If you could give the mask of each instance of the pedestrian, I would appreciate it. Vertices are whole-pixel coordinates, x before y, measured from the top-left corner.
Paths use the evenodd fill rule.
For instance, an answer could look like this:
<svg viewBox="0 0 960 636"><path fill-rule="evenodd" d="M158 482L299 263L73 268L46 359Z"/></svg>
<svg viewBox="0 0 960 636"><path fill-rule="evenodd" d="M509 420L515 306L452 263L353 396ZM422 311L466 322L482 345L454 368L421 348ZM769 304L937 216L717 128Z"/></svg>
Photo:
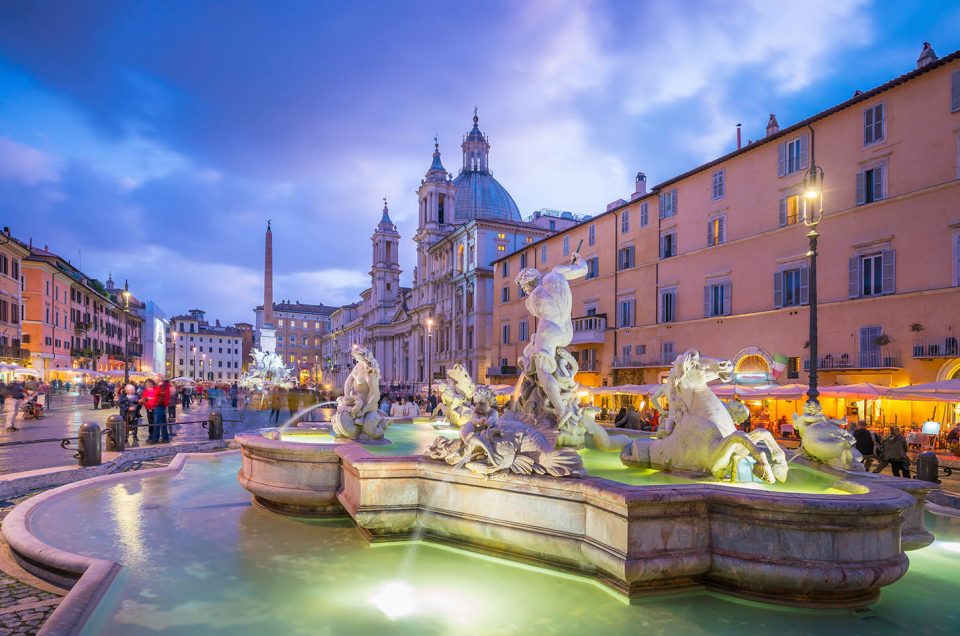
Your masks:
<svg viewBox="0 0 960 636"><path fill-rule="evenodd" d="M120 414L125 420L126 429L129 433L132 440L136 441L138 438L138 416L139 402L140 398L136 395L136 390L133 384L128 384L124 387L124 391L118 401L118 406Z"/></svg>
<svg viewBox="0 0 960 636"><path fill-rule="evenodd" d="M239 392L239 388L237 382L233 382L230 388L230 394L231 404L232 408L236 409L238 405Z"/></svg>
<svg viewBox="0 0 960 636"><path fill-rule="evenodd" d="M157 433L154 437L155 441L159 437L159 443L170 443L170 428L168 425L168 410L174 402L172 392L172 385L168 380L164 379L157 388L157 405L154 419L156 425Z"/></svg>
<svg viewBox="0 0 960 636"><path fill-rule="evenodd" d="M270 402L271 410L268 420L277 423L279 422L280 409L282 404L282 396L278 387L275 387L270 394Z"/></svg>
<svg viewBox="0 0 960 636"><path fill-rule="evenodd" d="M141 400L141 403L146 411L148 426L148 443L153 444L157 443L159 436L159 431L157 425L157 416L159 400L159 392L154 381L148 378L144 384Z"/></svg>
<svg viewBox="0 0 960 636"><path fill-rule="evenodd" d="M404 417L414 418L420 415L420 409L413 397L414 396L410 396L407 401L404 411Z"/></svg>
<svg viewBox="0 0 960 636"><path fill-rule="evenodd" d="M437 405L437 398L434 393L430 393L428 400L429 406L429 413L433 413L436 409Z"/></svg>
<svg viewBox="0 0 960 636"><path fill-rule="evenodd" d="M390 401L387 395L383 395L378 406L379 411L385 414L389 414L390 410Z"/></svg>
<svg viewBox="0 0 960 636"><path fill-rule="evenodd" d="M287 405L289 412L289 416L292 418L299 409L299 391L292 389L287 390L286 399Z"/></svg>
<svg viewBox="0 0 960 636"><path fill-rule="evenodd" d="M909 462L910 462L907 452L907 443L898 426L893 426L890 430L890 434L883 439L882 446L880 453L880 461L877 467L873 472L880 473L890 463L893 476L898 477L910 478Z"/></svg>
<svg viewBox="0 0 960 636"><path fill-rule="evenodd" d="M23 385L17 382L13 382L8 387L8 396L12 402L12 407L7 426L7 430L17 430L15 423L16 418L20 410L21 403L24 399L24 390Z"/></svg>
<svg viewBox="0 0 960 636"><path fill-rule="evenodd" d="M2 381L0 381L0 411L4 411L7 392L7 388L6 384Z"/></svg>
<svg viewBox="0 0 960 636"><path fill-rule="evenodd" d="M404 399L403 397L399 397L396 402L395 401L391 407L390 414L391 417L403 417L405 412Z"/></svg>
<svg viewBox="0 0 960 636"><path fill-rule="evenodd" d="M855 440L855 448L861 453L865 470L870 471L872 463L877 460L877 456L880 448L880 441L875 432L868 430L866 420L861 420L853 433Z"/></svg>

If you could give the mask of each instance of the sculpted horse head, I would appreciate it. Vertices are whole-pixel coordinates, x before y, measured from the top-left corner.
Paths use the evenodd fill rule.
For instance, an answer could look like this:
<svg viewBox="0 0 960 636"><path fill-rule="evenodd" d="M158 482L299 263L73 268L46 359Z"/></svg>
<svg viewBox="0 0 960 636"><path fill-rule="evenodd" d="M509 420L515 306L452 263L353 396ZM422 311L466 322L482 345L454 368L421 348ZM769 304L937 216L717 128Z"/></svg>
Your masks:
<svg viewBox="0 0 960 636"><path fill-rule="evenodd" d="M706 388L707 384L716 379L726 382L730 379L732 368L730 361L701 356L697 350L691 349L677 356L669 372L662 393L669 401L669 417L676 426L693 406L692 402L695 391ZM708 396L713 398L719 405L723 405L711 392ZM656 399L652 402L656 407Z"/></svg>

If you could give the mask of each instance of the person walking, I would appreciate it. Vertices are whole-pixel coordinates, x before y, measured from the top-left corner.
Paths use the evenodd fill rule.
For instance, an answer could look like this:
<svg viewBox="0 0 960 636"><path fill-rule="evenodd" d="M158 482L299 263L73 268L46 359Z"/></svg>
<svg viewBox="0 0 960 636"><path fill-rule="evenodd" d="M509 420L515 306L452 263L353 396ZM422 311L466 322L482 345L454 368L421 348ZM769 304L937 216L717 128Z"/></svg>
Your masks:
<svg viewBox="0 0 960 636"><path fill-rule="evenodd" d="M853 433L855 440L855 448L861 453L865 470L869 472L874 461L877 461L877 456L881 445L878 436L867 428L867 421L861 420Z"/></svg>
<svg viewBox="0 0 960 636"><path fill-rule="evenodd" d="M270 394L270 401L271 411L268 420L278 424L279 421L280 410L282 403L282 396L278 387L275 387Z"/></svg>
<svg viewBox="0 0 960 636"><path fill-rule="evenodd" d="M167 380L163 380L157 388L157 404L154 418L157 432L154 436L154 440L159 439L159 443L170 443L170 430L168 424L168 410L173 402L172 391L172 384Z"/></svg>
<svg viewBox="0 0 960 636"><path fill-rule="evenodd" d="M236 409L238 405L239 389L237 382L233 382L230 388L230 394L231 404L232 408Z"/></svg>
<svg viewBox="0 0 960 636"><path fill-rule="evenodd" d="M138 441L138 411L140 398L136 395L136 390L133 384L128 384L124 387L124 391L118 401L118 407L121 415L125 421L125 427L133 441Z"/></svg>
<svg viewBox="0 0 960 636"><path fill-rule="evenodd" d="M141 400L142 405L146 411L148 426L148 443L153 444L157 443L159 436L159 431L157 425L157 414L159 402L159 392L153 379L147 379L144 384Z"/></svg>
<svg viewBox="0 0 960 636"><path fill-rule="evenodd" d="M17 430L15 423L16 418L20 410L21 404L24 399L24 389L22 384L18 382L13 382L8 387L8 397L11 401L12 405L7 426L7 430Z"/></svg>
<svg viewBox="0 0 960 636"><path fill-rule="evenodd" d="M893 476L898 477L910 478L909 462L910 462L907 452L907 443L899 428L895 426L890 428L890 433L887 437L883 439L882 446L880 453L880 461L877 467L873 472L878 474L890 463Z"/></svg>

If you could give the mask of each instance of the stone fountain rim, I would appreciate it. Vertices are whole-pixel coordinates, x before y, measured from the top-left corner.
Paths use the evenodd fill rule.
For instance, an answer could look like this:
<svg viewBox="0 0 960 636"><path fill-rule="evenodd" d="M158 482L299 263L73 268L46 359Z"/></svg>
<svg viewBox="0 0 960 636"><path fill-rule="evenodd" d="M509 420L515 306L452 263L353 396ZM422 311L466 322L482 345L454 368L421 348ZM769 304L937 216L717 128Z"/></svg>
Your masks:
<svg viewBox="0 0 960 636"><path fill-rule="evenodd" d="M317 444L267 438L265 434L277 428L266 428L237 434L235 439L240 446L264 453L275 459L286 456L302 461L344 461L345 468L353 470L379 470L389 472L416 472L418 476L429 478L431 474L454 474L459 481L495 488L507 489L518 484L525 484L568 497L580 496L630 505L647 503L665 499L697 501L705 500L709 505L734 505L762 510L775 501L779 508L799 513L857 515L867 512L872 514L899 513L910 496L903 489L891 487L880 481L910 482L911 490L930 490L937 485L870 474L848 473L804 465L806 469L819 471L836 477L844 487L862 489L867 492L848 492L844 495L774 491L700 482L685 484L637 485L625 484L602 477L587 475L579 478L518 475L484 477L450 467L419 455L387 456L373 454L360 443L345 439L333 440L329 443Z"/></svg>

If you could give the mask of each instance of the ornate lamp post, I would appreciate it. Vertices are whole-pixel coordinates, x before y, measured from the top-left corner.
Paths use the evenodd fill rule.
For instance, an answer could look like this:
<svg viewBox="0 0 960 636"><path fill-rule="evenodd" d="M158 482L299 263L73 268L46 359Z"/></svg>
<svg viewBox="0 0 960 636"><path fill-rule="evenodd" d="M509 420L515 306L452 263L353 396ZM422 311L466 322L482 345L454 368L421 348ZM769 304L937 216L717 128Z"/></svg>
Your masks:
<svg viewBox="0 0 960 636"><path fill-rule="evenodd" d="M129 383L129 334L130 324L129 317L130 309L129 305L130 299L130 293L128 290L124 290L122 294L124 301L124 307L123 309L125 317L124 326L124 383L125 385Z"/></svg>
<svg viewBox="0 0 960 636"><path fill-rule="evenodd" d="M432 371L432 331L433 321L432 317L426 319L427 331L427 363L428 385L428 399L432 392L432 382L433 378Z"/></svg>
<svg viewBox="0 0 960 636"><path fill-rule="evenodd" d="M810 169L804 174L803 184L804 204L802 217L804 225L808 227L809 250L807 254L810 260L809 287L809 374L808 403L815 403L819 408L818 373L817 271L818 240L819 236L817 228L823 217L823 187L824 173L821 167L816 165L814 158L813 130L811 128L810 161Z"/></svg>
<svg viewBox="0 0 960 636"><path fill-rule="evenodd" d="M194 366L193 369L192 376L195 382L197 379L197 351L196 346L191 346L191 351L193 355Z"/></svg>

